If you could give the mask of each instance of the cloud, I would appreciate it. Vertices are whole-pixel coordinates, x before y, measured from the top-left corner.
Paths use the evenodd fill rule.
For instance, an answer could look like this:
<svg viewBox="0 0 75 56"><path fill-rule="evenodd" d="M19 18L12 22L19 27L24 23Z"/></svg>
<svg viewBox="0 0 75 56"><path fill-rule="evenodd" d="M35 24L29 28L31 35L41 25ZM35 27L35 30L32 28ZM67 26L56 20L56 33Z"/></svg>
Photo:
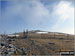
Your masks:
<svg viewBox="0 0 75 56"><path fill-rule="evenodd" d="M53 1L53 5L51 2L51 4L47 4L47 0L46 3L46 5L39 0L25 0L21 1L15 0L14 1L10 1L9 0L8 5L4 5L6 6L5 10L2 11L2 19L6 20L8 22L12 22L13 21L14 22L14 20L19 21L17 20L21 20L20 23L15 22L17 23L15 24L13 23L11 24L12 23L8 24L12 26L15 25L14 26L14 27L22 29L21 28L25 29L24 28L26 27L24 27L27 23L27 27L34 28L38 28L42 29L55 31L64 32L69 32L69 33L72 31L68 31L68 30L73 28L74 27L70 28L69 27L67 31L67 27L66 26L63 30L63 26L60 30L61 24L62 26L64 22L68 20L70 24L70 21L73 26L74 15L73 12L74 14L74 9L71 5L71 2L63 1L61 1L55 4ZM9 29L11 30L12 27ZM73 31L75 29L71 30ZM7 26L9 27L11 26Z"/></svg>
<svg viewBox="0 0 75 56"><path fill-rule="evenodd" d="M56 16L58 20L55 25L52 27L52 30L54 30L54 31L66 32L66 33L73 33L74 34L74 6L72 6L72 3L67 1L62 1L58 3L54 8L53 16ZM71 24L71 25L69 25L69 26L67 25L66 26L68 26L67 29L66 28L65 25L67 23L67 24ZM71 28L68 28L68 27L71 27ZM61 25L63 25L63 27ZM71 25L73 26L71 27ZM54 17L55 18L55 17ZM65 22L66 22L66 23ZM65 24L64 23L65 23ZM64 25L63 24L64 24ZM61 27L62 27L62 28ZM63 29L62 29L63 28Z"/></svg>
<svg viewBox="0 0 75 56"><path fill-rule="evenodd" d="M50 11L46 8L44 4L37 0L27 0L23 1L8 1L8 2L5 6L4 4L5 8L6 9L2 10L2 30L5 31L9 32L13 32L18 31L16 32L20 31L19 32L25 29L32 29L30 30L35 29L39 29L40 30L44 29L45 30L51 26L52 26L52 22L51 24L52 21Z"/></svg>
<svg viewBox="0 0 75 56"><path fill-rule="evenodd" d="M50 12L41 2L36 0L36 1L33 0L29 1L25 0L27 1L23 1L19 2L20 1L14 2L15 1L10 2L10 5L12 6L7 6L6 10L3 14L3 17L7 19L7 20L16 19L14 17L18 16L22 19L29 24L36 25L38 25L41 21L41 23L44 22L50 18Z"/></svg>

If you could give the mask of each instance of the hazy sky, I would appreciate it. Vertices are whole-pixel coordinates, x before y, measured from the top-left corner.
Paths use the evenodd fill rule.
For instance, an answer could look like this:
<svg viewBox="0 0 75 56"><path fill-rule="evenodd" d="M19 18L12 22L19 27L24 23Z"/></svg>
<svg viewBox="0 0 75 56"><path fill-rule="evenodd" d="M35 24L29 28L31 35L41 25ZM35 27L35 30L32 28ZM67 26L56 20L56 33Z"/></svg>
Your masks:
<svg viewBox="0 0 75 56"><path fill-rule="evenodd" d="M1 13L0 28L0 30L1 28L0 33L6 32L7 33L22 32L24 29L35 30L42 30L54 32L60 32L74 34L74 1L72 0L15 0L11 1L13 0L9 1L5 0L6 1L2 0L0 4L1 4L1 9L0 7Z"/></svg>

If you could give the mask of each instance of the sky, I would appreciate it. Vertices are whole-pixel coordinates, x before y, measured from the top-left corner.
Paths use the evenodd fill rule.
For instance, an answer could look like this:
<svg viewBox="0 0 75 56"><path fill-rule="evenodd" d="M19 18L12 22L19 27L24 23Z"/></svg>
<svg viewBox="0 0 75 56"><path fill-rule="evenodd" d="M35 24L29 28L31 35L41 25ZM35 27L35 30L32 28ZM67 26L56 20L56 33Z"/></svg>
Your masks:
<svg viewBox="0 0 75 56"><path fill-rule="evenodd" d="M71 34L74 34L74 0L2 0L1 2L0 0L0 5L1 5L0 9L1 13L0 26L0 33L2 33L6 32L7 34L17 32L21 32L25 29L32 30L41 30L53 32L59 32Z"/></svg>

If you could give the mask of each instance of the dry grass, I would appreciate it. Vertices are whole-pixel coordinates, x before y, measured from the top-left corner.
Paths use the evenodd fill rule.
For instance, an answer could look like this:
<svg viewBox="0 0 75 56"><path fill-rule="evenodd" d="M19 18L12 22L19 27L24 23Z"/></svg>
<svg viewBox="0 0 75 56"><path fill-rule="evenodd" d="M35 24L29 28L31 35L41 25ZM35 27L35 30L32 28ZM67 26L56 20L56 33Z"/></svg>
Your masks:
<svg viewBox="0 0 75 56"><path fill-rule="evenodd" d="M22 52L21 48L28 49L28 50L23 51L28 55L46 55L57 54L58 55L56 50L61 50L59 49L63 50L67 49L65 50L74 50L74 39L73 41L74 37L75 36L71 36L67 37L67 35L63 35L59 36L61 35L57 35L53 36L55 35L45 34L28 34L28 38L26 39L14 39L16 40L12 43L19 49L20 49L19 53L20 52L19 54L22 54ZM51 38L54 37L56 38Z"/></svg>

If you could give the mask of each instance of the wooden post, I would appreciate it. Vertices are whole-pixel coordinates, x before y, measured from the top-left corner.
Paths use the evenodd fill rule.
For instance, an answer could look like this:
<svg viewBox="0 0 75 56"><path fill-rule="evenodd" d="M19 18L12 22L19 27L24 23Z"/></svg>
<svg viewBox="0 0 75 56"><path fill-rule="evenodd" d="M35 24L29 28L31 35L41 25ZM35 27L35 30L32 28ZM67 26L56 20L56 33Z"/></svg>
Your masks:
<svg viewBox="0 0 75 56"><path fill-rule="evenodd" d="M23 36L25 38L29 37L28 36L28 30L25 31L24 29Z"/></svg>
<svg viewBox="0 0 75 56"><path fill-rule="evenodd" d="M15 39L16 37L16 31L15 33Z"/></svg>

